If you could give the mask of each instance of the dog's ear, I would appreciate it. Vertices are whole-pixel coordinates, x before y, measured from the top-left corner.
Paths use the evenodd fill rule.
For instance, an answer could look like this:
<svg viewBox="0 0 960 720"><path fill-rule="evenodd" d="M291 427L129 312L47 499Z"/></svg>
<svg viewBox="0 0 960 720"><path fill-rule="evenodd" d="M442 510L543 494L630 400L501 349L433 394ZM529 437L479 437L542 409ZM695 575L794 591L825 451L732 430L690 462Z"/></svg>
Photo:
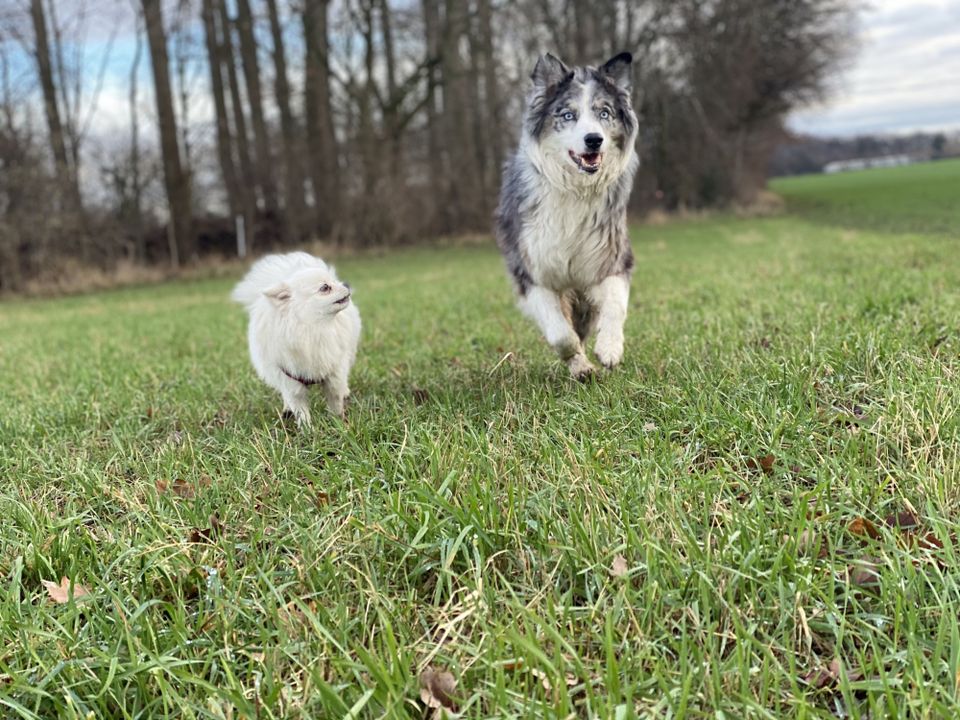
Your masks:
<svg viewBox="0 0 960 720"><path fill-rule="evenodd" d="M548 53L539 57L536 65L530 77L536 85L542 87L548 87L558 84L563 81L571 74L569 68L560 60L551 54Z"/></svg>
<svg viewBox="0 0 960 720"><path fill-rule="evenodd" d="M616 85L629 92L631 88L632 78L632 55L628 52L623 52L608 60L600 69L600 73L613 81Z"/></svg>
<svg viewBox="0 0 960 720"><path fill-rule="evenodd" d="M284 305L291 297L291 288L285 283L281 282L264 291L264 295L272 302L277 305Z"/></svg>

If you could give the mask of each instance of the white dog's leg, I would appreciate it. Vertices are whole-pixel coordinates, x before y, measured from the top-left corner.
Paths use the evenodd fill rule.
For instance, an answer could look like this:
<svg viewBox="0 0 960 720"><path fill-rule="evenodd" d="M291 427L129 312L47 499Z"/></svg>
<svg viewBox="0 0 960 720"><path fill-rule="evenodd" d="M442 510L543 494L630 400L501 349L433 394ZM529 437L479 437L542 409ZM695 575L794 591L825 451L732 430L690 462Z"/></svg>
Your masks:
<svg viewBox="0 0 960 720"><path fill-rule="evenodd" d="M290 411L294 416L299 426L311 426L311 416L309 406L309 397L307 387L295 380L287 378L283 378L280 389L284 404L284 409Z"/></svg>
<svg viewBox="0 0 960 720"><path fill-rule="evenodd" d="M349 394L349 390L346 375L334 374L327 378L323 384L323 389L328 409L333 414L341 418L345 418L345 401Z"/></svg>
<svg viewBox="0 0 960 720"><path fill-rule="evenodd" d="M627 313L629 294L629 280L625 275L609 276L591 289L588 294L591 301L597 308L597 337L594 349L598 359L606 368L611 369L622 361L624 339L623 328Z"/></svg>
<svg viewBox="0 0 960 720"><path fill-rule="evenodd" d="M568 318L564 313L561 298L557 293L540 286L533 286L519 301L520 310L535 322L541 330L546 340L566 363L572 376L577 379L583 379L591 374L594 369L584 353L582 345Z"/></svg>

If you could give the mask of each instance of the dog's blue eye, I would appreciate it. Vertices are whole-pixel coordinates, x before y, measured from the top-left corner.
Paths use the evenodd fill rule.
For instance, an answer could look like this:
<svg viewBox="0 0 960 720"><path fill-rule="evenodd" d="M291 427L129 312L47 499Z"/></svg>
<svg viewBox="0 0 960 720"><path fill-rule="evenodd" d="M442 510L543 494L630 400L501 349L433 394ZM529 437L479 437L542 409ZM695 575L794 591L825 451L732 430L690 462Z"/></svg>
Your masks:
<svg viewBox="0 0 960 720"><path fill-rule="evenodd" d="M599 116L601 120L602 119L605 120L605 119L609 119L610 115L610 113L606 110L602 110Z"/></svg>
<svg viewBox="0 0 960 720"><path fill-rule="evenodd" d="M571 121L573 120L575 116L573 112L568 111L563 114L562 118L566 121Z"/></svg>

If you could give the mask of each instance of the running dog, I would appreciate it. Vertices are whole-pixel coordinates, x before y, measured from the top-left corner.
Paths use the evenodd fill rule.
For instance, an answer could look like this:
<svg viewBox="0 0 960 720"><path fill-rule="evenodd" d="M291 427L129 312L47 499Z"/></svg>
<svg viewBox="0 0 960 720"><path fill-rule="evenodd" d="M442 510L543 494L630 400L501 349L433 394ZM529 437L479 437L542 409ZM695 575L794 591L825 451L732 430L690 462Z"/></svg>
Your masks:
<svg viewBox="0 0 960 720"><path fill-rule="evenodd" d="M612 370L622 359L630 280L634 261L628 234L626 209L639 160L635 148L639 122L631 103L631 55L623 52L599 67L569 67L551 54L540 57L533 72L518 149L506 163L496 218L496 239L514 284L520 310L534 321L576 379L585 379L595 371L583 344L595 332L594 355L603 366Z"/></svg>

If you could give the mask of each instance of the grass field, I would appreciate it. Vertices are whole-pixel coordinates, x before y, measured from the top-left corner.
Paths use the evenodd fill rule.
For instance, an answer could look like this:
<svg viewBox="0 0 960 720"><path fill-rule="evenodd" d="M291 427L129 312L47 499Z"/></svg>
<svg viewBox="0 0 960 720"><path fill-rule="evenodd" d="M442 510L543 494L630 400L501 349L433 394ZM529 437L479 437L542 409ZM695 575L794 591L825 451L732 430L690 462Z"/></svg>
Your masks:
<svg viewBox="0 0 960 720"><path fill-rule="evenodd" d="M452 700L464 717L945 718L960 714L960 573L958 569L960 305L956 210L936 199L955 163L876 173L786 181L777 185L800 214L755 220L718 219L635 229L637 258L625 364L592 384L575 385L516 309L500 259L492 247L419 249L337 263L354 287L365 325L347 425L321 415L308 433L278 421L279 400L253 376L246 353L244 315L227 301L230 281L179 283L52 300L7 302L0 311L0 716L30 718L428 718L419 680L425 669L453 675ZM42 583L66 576L90 594L58 604Z"/></svg>

